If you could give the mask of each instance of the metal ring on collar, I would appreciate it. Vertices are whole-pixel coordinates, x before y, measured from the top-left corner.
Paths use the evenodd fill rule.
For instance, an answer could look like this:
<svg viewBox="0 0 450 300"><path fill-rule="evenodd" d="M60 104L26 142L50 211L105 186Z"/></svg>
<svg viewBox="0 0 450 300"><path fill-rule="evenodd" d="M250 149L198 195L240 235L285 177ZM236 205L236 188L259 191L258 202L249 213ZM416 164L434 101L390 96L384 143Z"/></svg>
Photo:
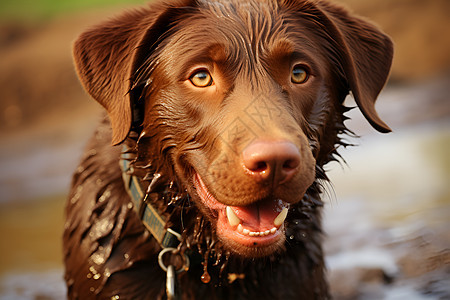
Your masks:
<svg viewBox="0 0 450 300"><path fill-rule="evenodd" d="M165 254L168 252L174 252L178 249L174 248L165 248L159 253L158 258L158 262L162 270L163 269L166 273L168 268L168 267L164 265L163 258L164 254ZM184 258L184 265L175 272L178 274L179 274L183 272L188 271L189 267L190 267L190 263L189 259L187 255L183 254ZM177 255L181 255L179 252Z"/></svg>

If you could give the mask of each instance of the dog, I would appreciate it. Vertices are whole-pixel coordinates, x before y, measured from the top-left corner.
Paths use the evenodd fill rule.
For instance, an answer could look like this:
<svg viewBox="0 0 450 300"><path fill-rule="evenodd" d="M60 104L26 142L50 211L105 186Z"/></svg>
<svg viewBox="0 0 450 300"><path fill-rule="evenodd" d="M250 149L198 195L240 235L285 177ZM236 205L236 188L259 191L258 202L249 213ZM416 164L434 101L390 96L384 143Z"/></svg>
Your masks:
<svg viewBox="0 0 450 300"><path fill-rule="evenodd" d="M74 42L74 60L79 78L87 92L106 109L106 115L90 141L75 173L65 211L64 246L65 276L69 299L286 299L330 299L326 276L322 246L321 213L323 206L320 196L327 178L323 167L329 162L340 159L337 148L347 146L342 137L353 133L346 128L344 99L351 92L359 109L371 125L381 133L391 131L375 111L375 101L389 74L393 53L392 41L374 25L352 14L338 5L319 0L180 0L154 3L125 13L85 32Z"/></svg>

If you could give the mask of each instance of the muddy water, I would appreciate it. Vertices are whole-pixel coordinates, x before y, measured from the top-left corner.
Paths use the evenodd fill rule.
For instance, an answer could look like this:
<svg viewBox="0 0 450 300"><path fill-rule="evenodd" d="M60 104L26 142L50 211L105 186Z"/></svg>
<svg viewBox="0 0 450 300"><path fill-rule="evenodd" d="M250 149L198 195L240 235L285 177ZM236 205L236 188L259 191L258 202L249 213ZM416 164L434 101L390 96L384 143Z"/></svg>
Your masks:
<svg viewBox="0 0 450 300"><path fill-rule="evenodd" d="M331 165L329 175L333 184L327 192L327 207L325 217L325 229L328 236L325 245L331 285L335 299L450 299L450 95L449 76L418 85L406 87L390 87L380 95L378 110L383 119L393 128L393 133L386 135L374 133L355 109L348 126L364 137L350 141L359 145L341 151L348 166Z"/></svg>
<svg viewBox="0 0 450 300"><path fill-rule="evenodd" d="M450 299L450 157L450 117L447 80L437 87L428 85L415 88L389 88L380 99L380 113L396 132L388 135L374 134L355 109L351 128L364 137L353 141L358 144L341 152L349 166L333 164L327 166L332 183L325 196L326 204L325 222L327 262L332 290L336 299ZM89 128L72 124L70 128L45 129L39 134L23 133L22 137L4 137L0 149L0 232L2 239L0 246L0 299L64 299L65 287L62 279L61 248L62 214L65 190L69 182L71 170L75 167ZM425 112L423 102L434 104ZM61 136L57 143L53 140L53 136ZM78 131L72 135L66 135L72 130ZM29 142L31 137L40 143ZM24 163L29 168L24 172Z"/></svg>
<svg viewBox="0 0 450 300"><path fill-rule="evenodd" d="M325 220L325 227L329 237L326 243L327 259L334 295L339 299L442 299L450 297L450 234L448 230L450 223L450 122L409 128L388 136L371 136L358 142L362 145L357 149L351 149L345 156L349 167L335 168L329 173L334 185L334 192L329 194Z"/></svg>

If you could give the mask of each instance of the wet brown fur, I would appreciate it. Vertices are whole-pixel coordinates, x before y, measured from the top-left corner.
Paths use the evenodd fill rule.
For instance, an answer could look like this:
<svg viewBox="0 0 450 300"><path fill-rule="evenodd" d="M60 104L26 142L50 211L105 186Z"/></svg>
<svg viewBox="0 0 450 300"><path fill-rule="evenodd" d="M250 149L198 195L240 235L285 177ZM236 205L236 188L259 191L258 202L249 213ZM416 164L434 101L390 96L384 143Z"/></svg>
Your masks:
<svg viewBox="0 0 450 300"><path fill-rule="evenodd" d="M64 248L68 294L71 299L109 299L117 295L122 299L160 299L164 297L165 274L157 264L159 246L146 229L134 210L123 184L119 161L123 148L117 144L126 145L133 157L134 174L150 187L148 193L152 203L184 237L178 251L191 254L194 259L189 271L179 276L182 299L323 299L329 297L324 268L320 214L323 205L320 199L323 184L327 179L322 166L338 158L337 147L348 145L340 139L349 132L344 125L346 108L342 104L350 90L360 110L376 130L384 132L391 130L379 118L374 107L376 98L387 78L392 58L392 42L373 25L328 2L302 0L270 1L266 0L168 1L131 11L83 33L74 44L74 56L79 77L89 94L106 108L109 118L102 122L89 144L74 178L67 206ZM246 248L220 237L215 230L215 217L199 199L192 181L194 173L200 174L211 193L220 201L228 205L246 205L269 198L282 199L291 204L285 224L285 238L267 248ZM300 168L292 180L279 186L261 185L243 172L239 154L254 140L288 140L298 148L302 159ZM200 65L211 70L215 83L214 89L202 90L189 87L189 72ZM310 76L306 84L296 85L290 82L290 71L296 62L308 66ZM206 267L212 281L206 285L200 279Z"/></svg>

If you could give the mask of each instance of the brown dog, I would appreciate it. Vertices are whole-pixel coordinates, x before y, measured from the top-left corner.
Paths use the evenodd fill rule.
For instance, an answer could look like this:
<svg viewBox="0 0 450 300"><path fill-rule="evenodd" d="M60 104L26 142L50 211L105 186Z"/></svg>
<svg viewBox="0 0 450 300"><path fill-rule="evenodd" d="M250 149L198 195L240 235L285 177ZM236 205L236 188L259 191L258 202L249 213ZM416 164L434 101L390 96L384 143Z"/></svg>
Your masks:
<svg viewBox="0 0 450 300"><path fill-rule="evenodd" d="M391 131L376 114L374 103L388 76L393 52L391 40L372 25L327 2L307 0L219 0L215 1L193 0L157 4L126 13L84 33L75 43L74 55L78 74L88 93L107 110L110 122L105 120L94 135L75 175L66 213L67 220L64 236L66 275L69 299L161 299L172 293L184 299L323 299L329 297L321 245L321 181L327 180L322 167L338 156L336 149L345 144L340 137L346 133L343 101L351 90L360 110L376 130L383 132Z"/></svg>

